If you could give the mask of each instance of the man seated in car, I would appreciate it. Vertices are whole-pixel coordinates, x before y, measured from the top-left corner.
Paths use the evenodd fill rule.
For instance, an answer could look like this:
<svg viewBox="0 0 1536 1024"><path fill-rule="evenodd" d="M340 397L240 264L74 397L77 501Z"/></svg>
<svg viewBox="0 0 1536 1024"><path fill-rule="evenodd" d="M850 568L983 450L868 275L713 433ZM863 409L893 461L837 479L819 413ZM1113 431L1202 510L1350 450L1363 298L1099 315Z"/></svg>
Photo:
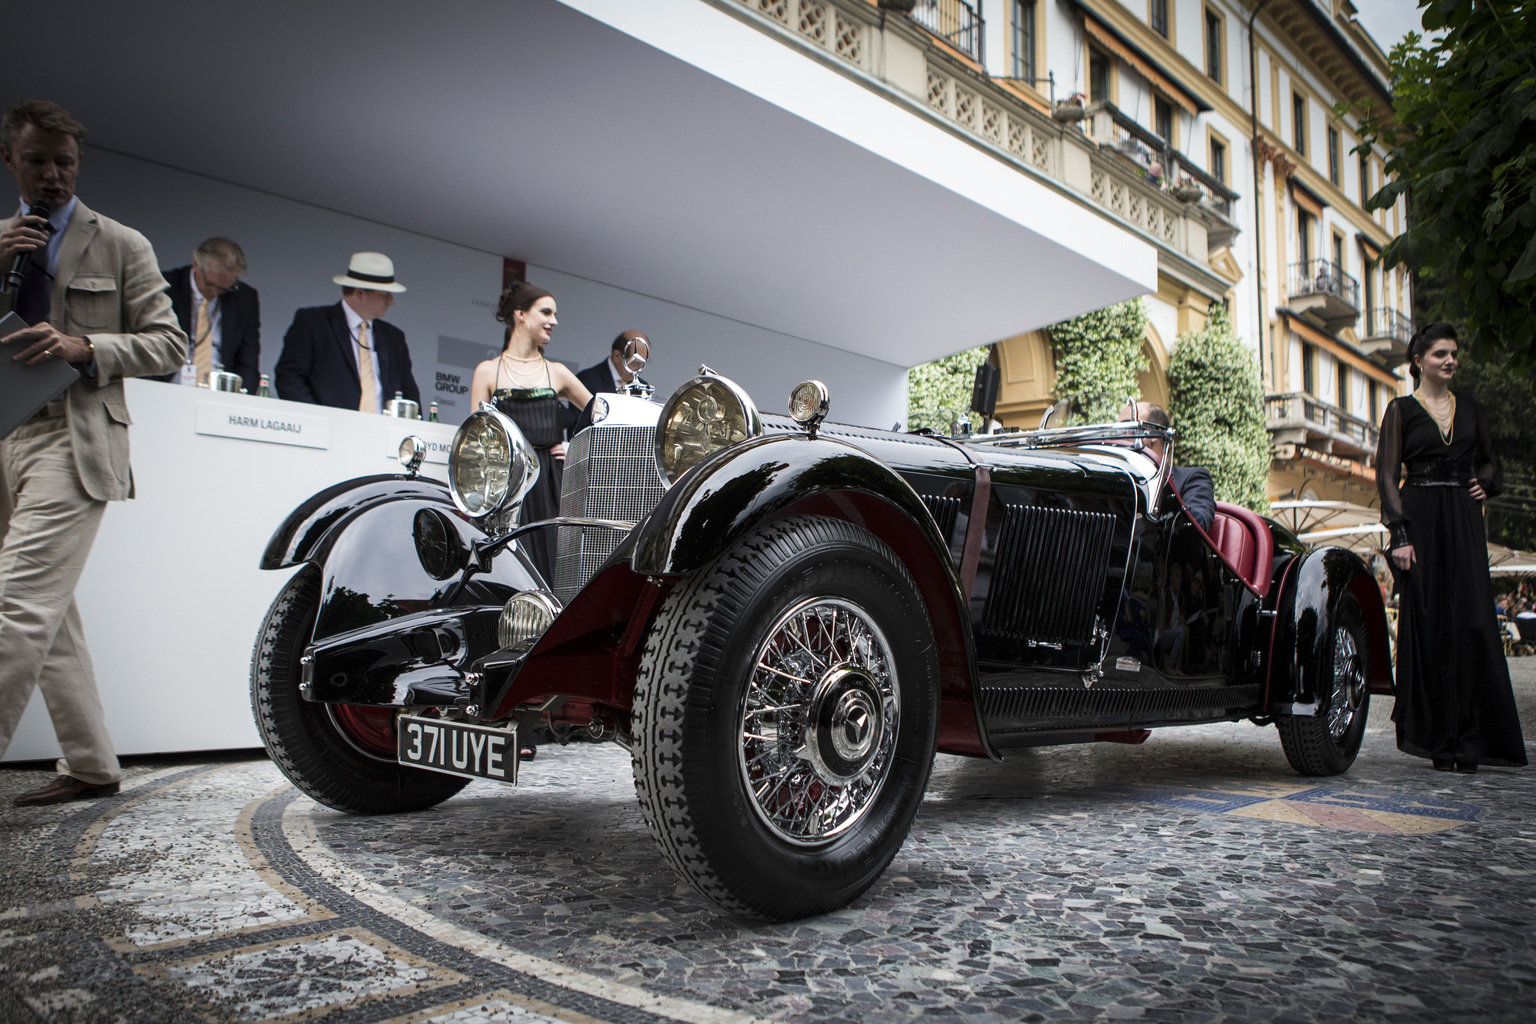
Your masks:
<svg viewBox="0 0 1536 1024"><path fill-rule="evenodd" d="M1170 481L1191 516L1202 529L1209 532L1214 521L1216 503L1213 480L1205 468L1174 466L1170 472ZM1137 420L1167 428L1172 425L1165 410L1153 403L1142 401L1136 403L1134 415ZM1165 443L1159 439L1148 439L1144 450L1160 464L1165 454ZM1129 406L1119 417L1121 421L1132 419Z"/></svg>

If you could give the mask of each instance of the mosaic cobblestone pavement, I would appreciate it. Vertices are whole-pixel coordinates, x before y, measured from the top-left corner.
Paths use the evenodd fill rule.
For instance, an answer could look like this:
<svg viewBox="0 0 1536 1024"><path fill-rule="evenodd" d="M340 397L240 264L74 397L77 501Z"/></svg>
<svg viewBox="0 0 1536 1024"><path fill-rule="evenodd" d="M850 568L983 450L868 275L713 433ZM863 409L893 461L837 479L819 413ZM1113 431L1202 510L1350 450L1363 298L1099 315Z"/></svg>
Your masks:
<svg viewBox="0 0 1536 1024"><path fill-rule="evenodd" d="M1141 748L1103 744L1035 750L998 764L941 756L917 823L891 868L855 906L819 919L762 926L720 916L675 877L652 845L636 808L626 754L614 746L543 749L515 791L479 782L432 811L385 818L346 818L299 796L264 758L136 759L119 798L50 808L12 808L7 797L48 778L36 765L0 769L0 1021L97 1022L247 1021L428 1022L853 1022L929 1018L965 1021L1507 1021L1536 1019L1536 771L1488 769L1471 776L1436 773L1393 748L1387 701L1377 701L1360 761L1339 779L1302 779L1289 771L1273 731L1245 724L1159 731ZM1528 737L1536 720L1536 658L1512 662Z"/></svg>

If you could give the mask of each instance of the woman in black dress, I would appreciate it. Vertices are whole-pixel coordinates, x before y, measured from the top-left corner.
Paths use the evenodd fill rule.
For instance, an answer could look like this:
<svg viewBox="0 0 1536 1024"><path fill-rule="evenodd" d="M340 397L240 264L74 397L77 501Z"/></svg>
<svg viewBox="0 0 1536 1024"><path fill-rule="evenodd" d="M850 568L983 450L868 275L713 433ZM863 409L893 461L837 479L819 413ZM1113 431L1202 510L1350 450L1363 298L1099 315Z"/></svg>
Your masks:
<svg viewBox="0 0 1536 1024"><path fill-rule="evenodd" d="M1521 766L1528 762L1494 611L1481 502L1498 491L1500 471L1483 411L1472 395L1452 393L1448 386L1455 372L1458 344L1452 326L1437 322L1420 330L1409 343L1409 366L1417 386L1413 395L1392 400L1381 424L1376 470L1384 523L1390 529L1390 556L1399 591L1396 697L1393 715L1400 750L1432 760L1435 769L1475 772L1479 764Z"/></svg>
<svg viewBox="0 0 1536 1024"><path fill-rule="evenodd" d="M496 318L508 325L502 355L478 365L472 379L471 396L474 409L488 401L514 421L538 453L540 476L533 489L524 497L519 516L519 524L558 516L565 447L558 400L562 398L583 409L592 395L567 366L547 361L543 355L557 322L555 301L548 291L526 282L520 282L502 293ZM556 550L556 531L552 528L531 532L521 542L545 581L552 584Z"/></svg>

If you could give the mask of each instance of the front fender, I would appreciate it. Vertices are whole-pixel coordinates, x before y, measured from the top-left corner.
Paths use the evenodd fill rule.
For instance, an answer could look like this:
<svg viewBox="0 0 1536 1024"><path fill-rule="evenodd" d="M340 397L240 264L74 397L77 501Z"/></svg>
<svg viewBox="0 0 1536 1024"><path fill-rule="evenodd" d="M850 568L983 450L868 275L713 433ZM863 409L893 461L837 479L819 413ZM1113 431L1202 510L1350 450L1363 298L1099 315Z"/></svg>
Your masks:
<svg viewBox="0 0 1536 1024"><path fill-rule="evenodd" d="M450 509L454 507L447 485L437 480L394 474L384 474L343 481L315 494L295 508L273 534L260 560L260 568L267 570L282 568L306 562L322 565L338 533L338 526L362 508L380 503L412 498L443 505Z"/></svg>
<svg viewBox="0 0 1536 1024"><path fill-rule="evenodd" d="M276 531L260 563L267 570L308 562L319 568L322 583L319 609L312 639L321 640L441 607L458 580L458 573L440 580L427 573L417 553L412 524L418 511L429 508L445 513L441 518L457 532L464 549L486 538L478 523L458 512L445 485L437 481L396 475L385 475L348 480L318 493L299 506ZM454 599L454 606L501 606L515 590L548 589L515 546L497 555L488 571L475 574Z"/></svg>
<svg viewBox="0 0 1536 1024"><path fill-rule="evenodd" d="M1324 647L1329 641L1329 632L1325 627L1332 619L1340 600L1347 594L1354 596L1364 616L1370 655L1371 693L1392 695L1392 674L1384 608L1379 588L1365 563L1355 554L1341 547L1324 547L1310 550L1292 570L1277 607L1279 619L1268 703L1275 713L1288 714L1292 704L1310 705L1319 702L1326 684L1319 676L1326 659Z"/></svg>
<svg viewBox="0 0 1536 1024"><path fill-rule="evenodd" d="M633 571L647 578L683 574L702 568L744 534L771 518L801 512L843 519L861 525L889 544L909 569L923 595L938 646L941 671L940 750L972 756L997 756L985 733L976 701L978 691L974 645L965 595L945 539L929 511L910 484L882 462L850 444L824 437L812 439L802 435L778 435L758 438L709 457L668 490L650 516L634 531Z"/></svg>
<svg viewBox="0 0 1536 1024"><path fill-rule="evenodd" d="M940 553L959 587L946 543L926 506L908 483L883 463L851 445L826 438L812 439L799 434L760 437L714 455L696 467L666 492L654 511L637 530L632 566L643 575L673 575L691 572L708 563L748 531L795 504L816 496L850 492L872 496L893 506L916 522L935 552Z"/></svg>

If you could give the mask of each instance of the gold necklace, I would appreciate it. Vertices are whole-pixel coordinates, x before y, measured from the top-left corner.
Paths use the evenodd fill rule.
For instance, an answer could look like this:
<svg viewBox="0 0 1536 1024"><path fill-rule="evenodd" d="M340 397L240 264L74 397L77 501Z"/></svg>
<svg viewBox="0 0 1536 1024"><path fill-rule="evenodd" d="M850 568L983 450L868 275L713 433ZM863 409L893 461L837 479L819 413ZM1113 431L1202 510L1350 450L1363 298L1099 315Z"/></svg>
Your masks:
<svg viewBox="0 0 1536 1024"><path fill-rule="evenodd" d="M518 362L532 362L536 359L540 366L536 366L529 370L519 369L509 365L504 366L508 377L521 386L526 386L531 383L538 383L540 376L540 370L544 361L542 354L532 359L521 359L504 354L503 358Z"/></svg>
<svg viewBox="0 0 1536 1024"><path fill-rule="evenodd" d="M1437 412L1424 397L1421 392L1416 391L1414 397L1425 410L1429 413L1436 424L1443 443L1448 445L1453 441L1455 424L1455 415L1457 406L1456 395L1452 392L1448 392L1448 396L1444 403L1445 412Z"/></svg>

